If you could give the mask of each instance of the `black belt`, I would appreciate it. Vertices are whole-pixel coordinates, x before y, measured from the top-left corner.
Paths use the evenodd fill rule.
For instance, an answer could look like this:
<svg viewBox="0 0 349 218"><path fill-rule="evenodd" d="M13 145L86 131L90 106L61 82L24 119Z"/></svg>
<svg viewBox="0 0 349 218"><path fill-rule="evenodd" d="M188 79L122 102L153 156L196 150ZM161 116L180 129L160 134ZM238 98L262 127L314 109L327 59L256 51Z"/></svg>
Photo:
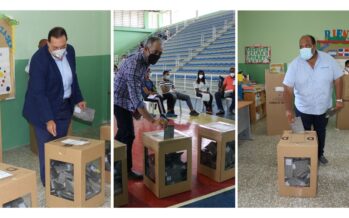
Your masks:
<svg viewBox="0 0 349 218"><path fill-rule="evenodd" d="M68 98L63 99L63 103L65 104L66 103L70 103L71 102L71 98L70 97Z"/></svg>

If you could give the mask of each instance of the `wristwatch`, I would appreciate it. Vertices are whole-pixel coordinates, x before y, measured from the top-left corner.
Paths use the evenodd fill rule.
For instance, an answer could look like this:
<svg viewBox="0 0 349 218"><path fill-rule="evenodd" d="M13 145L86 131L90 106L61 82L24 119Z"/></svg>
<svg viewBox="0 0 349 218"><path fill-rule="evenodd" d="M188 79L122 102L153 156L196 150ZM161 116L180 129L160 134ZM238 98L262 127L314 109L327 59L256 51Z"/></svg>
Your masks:
<svg viewBox="0 0 349 218"><path fill-rule="evenodd" d="M336 99L336 102L341 102L342 104L343 100L344 99Z"/></svg>

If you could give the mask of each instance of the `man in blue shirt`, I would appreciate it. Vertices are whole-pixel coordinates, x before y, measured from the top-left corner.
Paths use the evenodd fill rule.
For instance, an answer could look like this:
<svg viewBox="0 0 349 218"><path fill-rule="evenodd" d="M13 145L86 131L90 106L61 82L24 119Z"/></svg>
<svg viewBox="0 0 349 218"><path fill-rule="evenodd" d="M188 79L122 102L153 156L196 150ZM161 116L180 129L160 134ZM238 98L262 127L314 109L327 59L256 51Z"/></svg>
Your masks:
<svg viewBox="0 0 349 218"><path fill-rule="evenodd" d="M132 170L132 146L135 136L133 121L133 114L141 114L146 120L156 125L166 125L166 120L160 118L154 119L146 109L143 100L142 93L142 89L144 86L144 80L146 72L149 66L156 64L162 53L162 43L160 38L156 37L150 37L145 44L143 50L129 56L123 61L115 78L114 83L114 114L116 118L118 130L115 139L127 145L127 161L128 177L131 179L136 179L138 180L143 178L143 176L137 173Z"/></svg>
<svg viewBox="0 0 349 218"><path fill-rule="evenodd" d="M83 98L80 90L76 72L75 50L71 45L67 44L68 37L66 31L61 27L55 27L49 31L47 45L39 49L32 57L29 72L29 80L23 110L23 115L34 127L38 145L40 168L40 174L42 183L45 187L45 154L44 145L48 142L67 135L68 129L73 113L75 105L79 106L83 111L86 107L86 103Z"/></svg>
<svg viewBox="0 0 349 218"><path fill-rule="evenodd" d="M296 115L301 117L305 130L311 130L312 126L317 133L318 141L318 156L320 163L327 164L328 160L325 158L324 153L326 130L328 119L326 116L326 111L332 107L332 100L333 86L335 86L336 96L336 110L340 110L343 106L342 93L343 84L342 77L343 73L342 70L334 59L329 54L316 50L316 41L314 37L310 35L301 36L299 43L300 51L300 55L292 61L288 68L283 82L285 90L284 94L286 109L286 115L290 123L294 122L294 114L292 109L293 103L293 94L295 97L295 111Z"/></svg>

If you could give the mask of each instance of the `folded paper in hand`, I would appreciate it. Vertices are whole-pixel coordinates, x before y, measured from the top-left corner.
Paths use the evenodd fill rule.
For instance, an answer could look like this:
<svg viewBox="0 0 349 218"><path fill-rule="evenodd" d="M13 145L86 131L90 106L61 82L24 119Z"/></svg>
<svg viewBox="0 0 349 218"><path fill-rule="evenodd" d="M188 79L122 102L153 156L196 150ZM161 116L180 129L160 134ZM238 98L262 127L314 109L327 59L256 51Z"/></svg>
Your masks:
<svg viewBox="0 0 349 218"><path fill-rule="evenodd" d="M305 130L304 129L303 123L302 122L301 117L295 117L295 122L291 124L291 128L293 133L304 133Z"/></svg>
<svg viewBox="0 0 349 218"><path fill-rule="evenodd" d="M94 119L95 110L91 108L86 108L83 110L82 110L77 106L76 105L74 109L74 113L73 115L77 118L83 120L83 121L92 122Z"/></svg>
<svg viewBox="0 0 349 218"><path fill-rule="evenodd" d="M336 108L334 107L330 108L326 111L326 118L328 118L336 114L337 112Z"/></svg>

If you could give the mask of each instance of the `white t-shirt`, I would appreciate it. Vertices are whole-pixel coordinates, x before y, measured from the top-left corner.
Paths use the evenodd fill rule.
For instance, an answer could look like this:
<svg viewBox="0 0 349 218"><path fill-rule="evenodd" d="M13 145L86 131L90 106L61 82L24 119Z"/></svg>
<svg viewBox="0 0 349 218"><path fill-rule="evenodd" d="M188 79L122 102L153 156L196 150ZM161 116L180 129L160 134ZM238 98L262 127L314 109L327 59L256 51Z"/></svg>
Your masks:
<svg viewBox="0 0 349 218"><path fill-rule="evenodd" d="M201 81L198 85L196 81L195 80L193 84L195 90L196 89L200 89L198 90L206 92L208 88L207 84L205 84L202 82Z"/></svg>

